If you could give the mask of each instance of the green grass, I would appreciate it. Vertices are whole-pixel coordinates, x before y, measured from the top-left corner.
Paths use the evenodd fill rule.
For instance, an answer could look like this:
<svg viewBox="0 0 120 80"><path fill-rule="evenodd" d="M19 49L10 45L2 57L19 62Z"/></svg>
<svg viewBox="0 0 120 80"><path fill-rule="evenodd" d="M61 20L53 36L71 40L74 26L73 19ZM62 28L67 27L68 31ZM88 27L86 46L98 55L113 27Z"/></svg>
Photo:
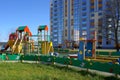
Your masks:
<svg viewBox="0 0 120 80"><path fill-rule="evenodd" d="M50 65L39 64L35 64L21 63L9 63L1 62L0 65L0 80L117 80L116 78L112 77L105 77L90 73L83 71L79 71L71 69L65 68L67 67L62 67Z"/></svg>

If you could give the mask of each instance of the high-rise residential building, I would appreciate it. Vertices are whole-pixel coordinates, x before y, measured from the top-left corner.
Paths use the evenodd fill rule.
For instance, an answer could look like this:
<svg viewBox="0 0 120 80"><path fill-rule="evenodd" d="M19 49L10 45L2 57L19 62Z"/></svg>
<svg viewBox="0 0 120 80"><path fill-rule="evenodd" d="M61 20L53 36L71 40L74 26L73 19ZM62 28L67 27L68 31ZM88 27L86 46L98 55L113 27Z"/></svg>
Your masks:
<svg viewBox="0 0 120 80"><path fill-rule="evenodd" d="M118 15L120 15L118 11L120 11L118 7L120 2L116 3L116 2L120 0L106 0L104 14L103 20L104 18L103 22L104 20L103 29L103 37L104 35L103 42L104 40L103 44L103 48L114 48L116 46L115 43L115 33L114 33L116 25L118 25L118 30L115 32L118 32L118 36L117 34L118 39L118 43L120 46L120 21ZM117 21L118 19L118 23Z"/></svg>
<svg viewBox="0 0 120 80"><path fill-rule="evenodd" d="M96 38L95 37L94 35L96 30L97 34L97 46L100 47L107 46L103 43L104 41L102 40L104 40L102 36L102 30L103 16L103 12L105 8L106 0L51 0L50 5L50 25L51 29L50 33L51 35L51 39L53 43L54 46L56 47L62 45L60 46L72 46L71 43L74 43L74 45L79 45L79 40L80 38L84 38L88 40ZM67 42L67 45L66 44Z"/></svg>

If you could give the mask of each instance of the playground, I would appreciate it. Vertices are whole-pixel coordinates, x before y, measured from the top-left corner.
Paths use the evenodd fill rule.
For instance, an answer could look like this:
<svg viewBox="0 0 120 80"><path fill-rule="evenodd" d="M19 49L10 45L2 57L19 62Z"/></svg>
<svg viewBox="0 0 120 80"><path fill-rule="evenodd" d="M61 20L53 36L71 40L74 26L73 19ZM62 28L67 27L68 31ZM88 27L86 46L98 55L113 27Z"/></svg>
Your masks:
<svg viewBox="0 0 120 80"><path fill-rule="evenodd" d="M86 40L82 38L80 38L79 45L79 49L75 51L75 54L69 54L69 53L73 52L68 49L54 49L53 44L50 40L50 36L48 34L48 26L46 25L41 25L39 26L38 27L37 34L33 35L28 26L21 26L17 28L15 32L10 34L9 37L8 41L4 48L0 52L0 61L3 62L12 62L10 61L20 62L20 65L18 62L17 64L22 66L24 62L26 61L30 62L41 63L41 65L42 67L42 63L45 63L53 65L58 64L66 66L68 68L69 66L73 66L81 68L84 68L88 73L90 69L91 70L95 70L110 73L115 75L115 77L119 76L120 74L120 52L104 51L106 52L98 51L96 49L96 39ZM69 80L77 80L77 78L75 79L70 78ZM9 65L9 63L5 63L5 65ZM49 78L49 74L44 76L48 76ZM35 64L39 66L40 64ZM51 79L53 79L50 74ZM71 75L71 76L73 75L69 74L67 75ZM3 65L4 63L0 64ZM85 78L88 79L89 77ZM13 63L12 63L13 65L15 64ZM26 64L29 65L31 64ZM50 68L52 67L47 67ZM35 71L30 71L33 72ZM78 75L77 72L76 74ZM64 78L67 79L69 78ZM26 74L28 74L27 72ZM29 77L28 79L30 79ZM59 79L61 79L60 77ZM48 78L47 80L49 80ZM55 80L57 80L56 78ZM10 66L11 68L11 65ZM34 78L34 75L33 76Z"/></svg>

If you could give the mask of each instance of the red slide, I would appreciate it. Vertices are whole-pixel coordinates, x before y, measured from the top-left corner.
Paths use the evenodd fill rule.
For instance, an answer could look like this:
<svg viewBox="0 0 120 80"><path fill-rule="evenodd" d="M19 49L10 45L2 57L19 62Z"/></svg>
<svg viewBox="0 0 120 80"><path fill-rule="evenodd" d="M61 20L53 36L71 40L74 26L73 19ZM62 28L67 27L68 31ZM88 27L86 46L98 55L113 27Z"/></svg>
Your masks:
<svg viewBox="0 0 120 80"><path fill-rule="evenodd" d="M9 47L9 46L10 45L6 44L5 48L0 51L2 52L6 51Z"/></svg>

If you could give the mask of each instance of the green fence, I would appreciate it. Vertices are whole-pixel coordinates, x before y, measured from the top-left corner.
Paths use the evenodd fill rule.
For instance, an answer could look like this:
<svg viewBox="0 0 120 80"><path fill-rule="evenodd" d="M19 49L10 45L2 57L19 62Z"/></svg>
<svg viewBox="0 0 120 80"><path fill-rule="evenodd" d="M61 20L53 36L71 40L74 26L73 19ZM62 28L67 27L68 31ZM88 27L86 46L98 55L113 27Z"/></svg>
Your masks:
<svg viewBox="0 0 120 80"><path fill-rule="evenodd" d="M57 52L62 53L66 53L70 52L69 49L67 49L55 48L54 51Z"/></svg>
<svg viewBox="0 0 120 80"><path fill-rule="evenodd" d="M120 52L107 51L96 51L96 54L99 55L107 55L116 56L120 56Z"/></svg>
<svg viewBox="0 0 120 80"><path fill-rule="evenodd" d="M78 60L73 58L61 57L50 56L40 55L34 55L36 54L32 55L28 54L30 55L14 55L10 54L12 55L8 54L10 55L3 54L1 55L0 56L0 60L19 60L23 61L21 60L28 61L35 61L48 62L53 63L54 62L66 65L70 65L78 67L90 69L102 71L107 72L118 74L120 75L120 64L106 63L91 61L93 60L87 61L86 60L80 61Z"/></svg>
<svg viewBox="0 0 120 80"><path fill-rule="evenodd" d="M13 61L20 60L21 55L16 54L12 55L14 54L6 54L8 55L4 54L1 54L0 56L0 60L4 61L7 60L11 61L15 60Z"/></svg>

